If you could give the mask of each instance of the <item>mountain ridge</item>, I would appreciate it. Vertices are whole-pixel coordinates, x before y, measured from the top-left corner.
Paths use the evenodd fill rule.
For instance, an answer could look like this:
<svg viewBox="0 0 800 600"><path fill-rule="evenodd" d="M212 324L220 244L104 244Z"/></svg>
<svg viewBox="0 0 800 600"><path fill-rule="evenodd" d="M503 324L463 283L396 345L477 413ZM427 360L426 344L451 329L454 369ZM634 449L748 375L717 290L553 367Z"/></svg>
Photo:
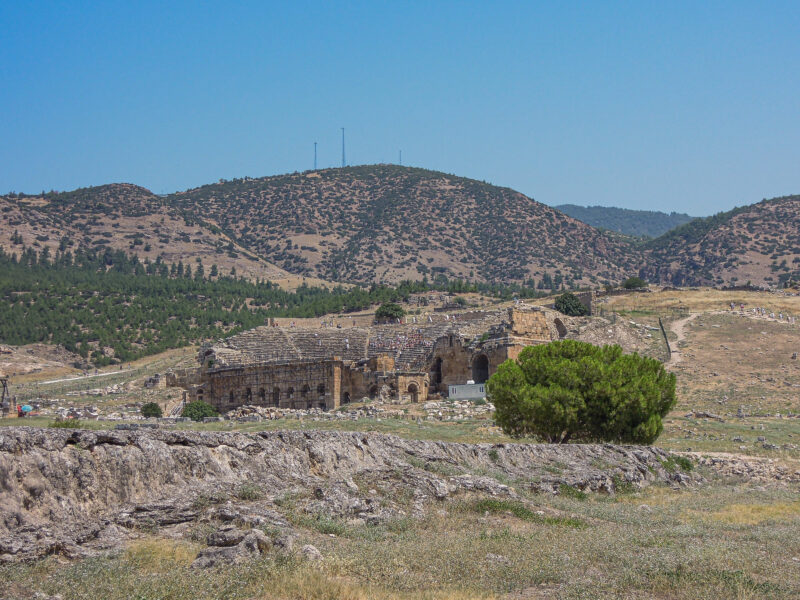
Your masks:
<svg viewBox="0 0 800 600"><path fill-rule="evenodd" d="M787 196L765 201L709 217L695 219L645 243L614 232L600 230L511 189L436 171L393 165L368 165L262 177L225 180L162 196L135 184L119 183L43 195L10 194L0 197L0 247L9 252L26 246L53 254L81 247L97 247L130 252L144 261L183 262L195 269L201 264L207 274L214 264L226 275L232 272L253 280L268 279L285 287L330 282L369 284L440 278L523 285L543 289L614 284L636 273L653 282L673 285L780 284L799 277L800 245L800 196Z"/></svg>
<svg viewBox="0 0 800 600"><path fill-rule="evenodd" d="M684 213L628 209L615 207L595 206L581 206L573 204L561 204L553 207L562 212L594 227L618 232L629 236L641 238L656 238L679 226L696 218Z"/></svg>

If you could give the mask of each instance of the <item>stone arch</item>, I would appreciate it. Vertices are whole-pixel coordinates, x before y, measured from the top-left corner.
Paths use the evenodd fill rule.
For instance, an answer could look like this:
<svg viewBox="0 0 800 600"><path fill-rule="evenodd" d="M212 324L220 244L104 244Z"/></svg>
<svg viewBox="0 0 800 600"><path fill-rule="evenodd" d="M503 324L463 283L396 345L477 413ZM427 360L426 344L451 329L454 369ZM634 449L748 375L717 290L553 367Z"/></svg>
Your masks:
<svg viewBox="0 0 800 600"><path fill-rule="evenodd" d="M559 338L562 339L566 337L568 331L562 320L557 317L554 322Z"/></svg>
<svg viewBox="0 0 800 600"><path fill-rule="evenodd" d="M229 404L233 404L235 401L234 392L232 391L230 391L229 396Z"/></svg>
<svg viewBox="0 0 800 600"><path fill-rule="evenodd" d="M407 391L411 398L411 403L417 403L419 400L419 389L416 383L413 382L409 384Z"/></svg>
<svg viewBox="0 0 800 600"><path fill-rule="evenodd" d="M310 387L305 383L301 389L301 400L307 410L308 409L312 408L313 403L310 394Z"/></svg>
<svg viewBox="0 0 800 600"><path fill-rule="evenodd" d="M259 400L262 405L267 403L266 402L266 392L264 388L259 389Z"/></svg>
<svg viewBox="0 0 800 600"><path fill-rule="evenodd" d="M477 384L485 383L489 377L489 362L488 357L482 353L474 356L472 363L472 379Z"/></svg>
<svg viewBox="0 0 800 600"><path fill-rule="evenodd" d="M342 402L346 404L350 403L351 401L351 397L350 392L344 392Z"/></svg>
<svg viewBox="0 0 800 600"><path fill-rule="evenodd" d="M379 386L376 384L372 386L371 386L368 394L370 399L377 399L379 396L380 390Z"/></svg>
<svg viewBox="0 0 800 600"><path fill-rule="evenodd" d="M276 386L276 387L273 388L272 397L272 405L276 407L280 406L280 399L281 393L280 388Z"/></svg>
<svg viewBox="0 0 800 600"><path fill-rule="evenodd" d="M252 404L252 391L250 387L246 388L245 400L247 404Z"/></svg>

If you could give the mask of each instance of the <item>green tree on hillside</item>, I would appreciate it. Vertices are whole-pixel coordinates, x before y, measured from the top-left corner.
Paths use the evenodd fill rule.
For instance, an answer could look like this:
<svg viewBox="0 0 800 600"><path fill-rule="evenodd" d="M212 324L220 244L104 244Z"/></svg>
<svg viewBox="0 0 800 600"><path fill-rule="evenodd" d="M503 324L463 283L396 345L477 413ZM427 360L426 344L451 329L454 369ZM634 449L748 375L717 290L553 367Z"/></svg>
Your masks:
<svg viewBox="0 0 800 600"><path fill-rule="evenodd" d="M575 294L570 292L566 292L557 298L554 305L556 310L567 316L583 316L588 314L588 310Z"/></svg>
<svg viewBox="0 0 800 600"><path fill-rule="evenodd" d="M662 419L675 404L675 375L667 372L659 361L634 354L624 354L619 346L596 346L571 339L523 349L517 360L506 360L487 383L488 397L496 405L495 420L507 434L515 436L534 435L552 443L607 441L625 443L648 444L654 442L663 429Z"/></svg>
<svg viewBox="0 0 800 600"><path fill-rule="evenodd" d="M374 317L378 320L389 319L393 319L391 320L402 318L406 314L404 309L399 305L393 302L385 302L377 310Z"/></svg>
<svg viewBox="0 0 800 600"><path fill-rule="evenodd" d="M639 277L635 276L627 279L621 285L626 289L636 289L643 288L647 287L647 282L643 279Z"/></svg>

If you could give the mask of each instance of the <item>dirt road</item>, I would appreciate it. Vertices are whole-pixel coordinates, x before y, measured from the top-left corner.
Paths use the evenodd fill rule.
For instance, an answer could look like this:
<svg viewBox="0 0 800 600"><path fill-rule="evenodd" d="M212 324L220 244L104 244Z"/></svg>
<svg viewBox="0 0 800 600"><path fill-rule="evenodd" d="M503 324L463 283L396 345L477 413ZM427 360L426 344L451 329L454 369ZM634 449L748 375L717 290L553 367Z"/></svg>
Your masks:
<svg viewBox="0 0 800 600"><path fill-rule="evenodd" d="M688 316L670 323L670 331L674 333L677 339L671 342L670 346L672 350L670 359L667 365L674 368L682 359L681 351L678 345L686 339L685 327L688 323L698 317L702 313L693 313Z"/></svg>

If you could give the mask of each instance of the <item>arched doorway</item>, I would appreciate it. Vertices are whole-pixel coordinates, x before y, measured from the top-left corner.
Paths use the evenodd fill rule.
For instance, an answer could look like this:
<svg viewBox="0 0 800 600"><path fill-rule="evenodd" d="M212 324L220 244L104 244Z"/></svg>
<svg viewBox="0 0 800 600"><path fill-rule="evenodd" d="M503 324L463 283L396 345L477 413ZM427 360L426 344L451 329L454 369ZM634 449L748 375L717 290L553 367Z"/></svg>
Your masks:
<svg viewBox="0 0 800 600"><path fill-rule="evenodd" d="M272 395L272 405L276 407L280 406L280 388L276 387L274 387Z"/></svg>
<svg viewBox="0 0 800 600"><path fill-rule="evenodd" d="M472 379L476 384L485 383L489 377L489 364L488 357L484 354L479 354L473 359L472 366Z"/></svg>
<svg viewBox="0 0 800 600"><path fill-rule="evenodd" d="M309 394L310 390L309 386L306 383L301 389L301 401L306 409L312 408L312 401Z"/></svg>
<svg viewBox="0 0 800 600"><path fill-rule="evenodd" d="M259 399L261 404L264 405L266 404L266 392L264 388L261 388L259 392Z"/></svg>
<svg viewBox="0 0 800 600"><path fill-rule="evenodd" d="M348 404L351 402L351 396L349 392L345 392L343 396L343 403Z"/></svg>
<svg viewBox="0 0 800 600"><path fill-rule="evenodd" d="M435 360L432 375L432 383L435 388L439 386L442 382L442 364L443 362L441 357L439 357Z"/></svg>
<svg viewBox="0 0 800 600"><path fill-rule="evenodd" d="M410 395L412 403L417 403L419 400L419 392L418 387L415 383L411 383L408 387L408 394Z"/></svg>
<svg viewBox="0 0 800 600"><path fill-rule="evenodd" d="M568 331L566 327L559 317L554 320L554 324L557 330L559 338L562 339L567 335Z"/></svg>
<svg viewBox="0 0 800 600"><path fill-rule="evenodd" d="M378 398L379 394L379 388L377 385L373 385L369 390L369 398L373 400Z"/></svg>

